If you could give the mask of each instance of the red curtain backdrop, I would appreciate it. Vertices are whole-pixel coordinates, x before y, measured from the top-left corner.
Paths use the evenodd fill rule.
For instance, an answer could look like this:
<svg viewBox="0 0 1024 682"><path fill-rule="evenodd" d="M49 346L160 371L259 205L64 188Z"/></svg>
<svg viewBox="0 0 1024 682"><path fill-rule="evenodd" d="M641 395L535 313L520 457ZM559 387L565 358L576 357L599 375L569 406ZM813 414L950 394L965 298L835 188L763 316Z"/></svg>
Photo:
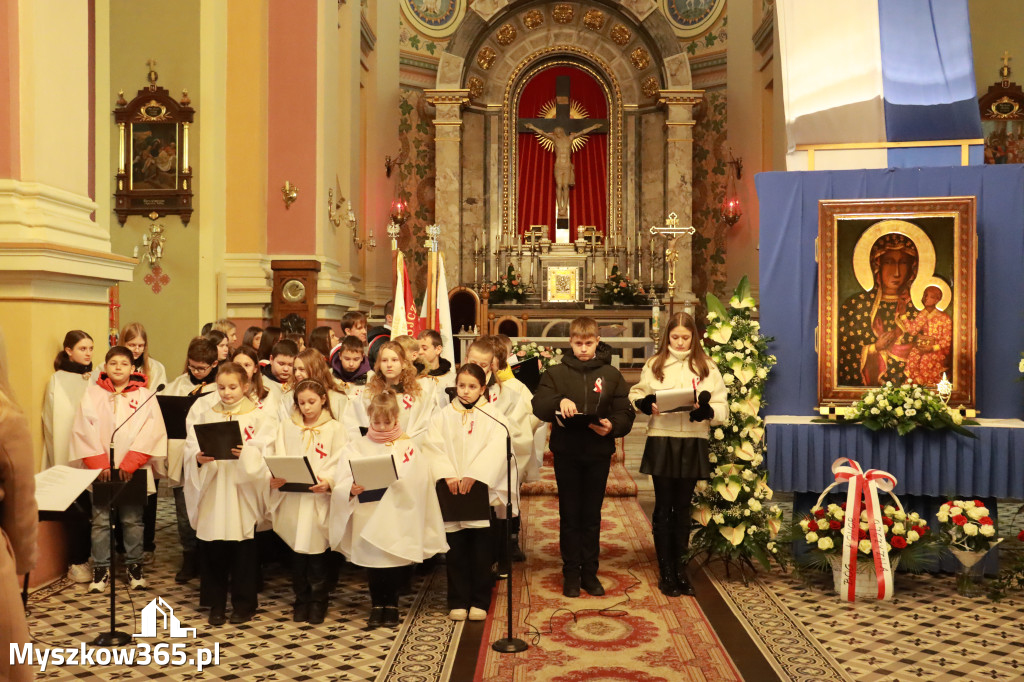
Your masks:
<svg viewBox="0 0 1024 682"><path fill-rule="evenodd" d="M555 205L554 154L541 146L535 133L518 133L518 181L517 214L519 235L532 225L544 224L549 226L549 239L555 241ZM608 134L591 134L583 148L572 155L575 172L575 185L570 192L570 240L576 240L577 225L595 225L600 233L605 234L607 226L607 162ZM557 66L542 71L533 76L524 89L518 107L518 118L538 118L542 105L554 99L556 77L567 75L571 77L570 98L585 107L589 118L607 119L608 106L602 89L598 82L586 71L570 66Z"/></svg>

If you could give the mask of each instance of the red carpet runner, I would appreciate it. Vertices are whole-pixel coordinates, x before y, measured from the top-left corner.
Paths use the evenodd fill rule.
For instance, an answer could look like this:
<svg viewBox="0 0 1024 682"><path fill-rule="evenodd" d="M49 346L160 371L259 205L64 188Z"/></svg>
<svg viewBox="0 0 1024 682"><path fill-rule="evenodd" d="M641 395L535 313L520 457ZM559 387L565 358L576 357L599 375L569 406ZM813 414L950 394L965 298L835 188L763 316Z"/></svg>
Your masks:
<svg viewBox="0 0 1024 682"><path fill-rule="evenodd" d="M514 565L514 636L527 641L531 648L521 654L497 654L489 644L506 635L506 585L499 583L483 639L475 679L480 682L597 682L626 681L631 682L737 680L741 678L694 598L667 598L657 590L657 572L649 523L635 496L635 484L629 497L622 484L629 476L622 464L622 453L615 456L608 485L622 492L608 494L603 509L601 566L599 575L608 593L602 597L564 598L561 593L561 566L559 557L557 497L547 494L524 496L522 500L523 527L521 539L528 562ZM569 609L577 609L575 623ZM548 465L544 474L552 478Z"/></svg>

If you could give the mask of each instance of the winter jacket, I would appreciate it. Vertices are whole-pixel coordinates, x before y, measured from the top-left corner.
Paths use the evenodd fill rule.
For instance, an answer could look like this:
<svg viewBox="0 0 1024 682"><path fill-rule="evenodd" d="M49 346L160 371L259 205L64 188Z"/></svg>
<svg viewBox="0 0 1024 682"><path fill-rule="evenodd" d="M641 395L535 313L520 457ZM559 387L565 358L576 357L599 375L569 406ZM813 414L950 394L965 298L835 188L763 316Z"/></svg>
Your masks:
<svg viewBox="0 0 1024 682"><path fill-rule="evenodd" d="M709 426L723 425L729 415L727 392L722 376L714 363L708 359L710 372L703 380L699 379L689 367L689 352L676 354L671 351L663 367L663 379L658 381L652 370L653 358L646 363L642 370L640 380L629 392L629 400L634 404L648 395L655 395L657 391L693 387L697 394L706 391L711 394L710 403L714 415L710 420L691 422L687 411L652 416L648 424L647 435L652 436L709 438Z"/></svg>
<svg viewBox="0 0 1024 682"><path fill-rule="evenodd" d="M549 447L555 452L579 451L597 456L610 456L615 450L615 439L629 434L635 417L635 412L628 399L628 384L617 369L611 365L611 346L600 342L593 359L581 362L572 354L564 355L561 363L544 372L532 401L534 415L540 420L553 423ZM559 426L555 415L563 398L572 399L580 413L608 419L612 425L612 431L606 436L600 436L588 427L576 428Z"/></svg>

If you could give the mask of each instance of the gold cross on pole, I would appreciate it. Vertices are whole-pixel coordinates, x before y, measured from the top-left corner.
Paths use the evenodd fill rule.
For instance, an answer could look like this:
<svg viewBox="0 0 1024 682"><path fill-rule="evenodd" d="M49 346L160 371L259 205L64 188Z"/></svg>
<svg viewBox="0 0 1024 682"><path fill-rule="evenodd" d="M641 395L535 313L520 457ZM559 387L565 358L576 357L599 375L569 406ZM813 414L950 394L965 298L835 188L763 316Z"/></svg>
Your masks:
<svg viewBox="0 0 1024 682"><path fill-rule="evenodd" d="M1008 50L1004 52L1001 58L1004 67L1008 67L1009 66L1010 54Z"/></svg>
<svg viewBox="0 0 1024 682"><path fill-rule="evenodd" d="M669 269L667 285L670 304L674 299L676 284L676 266L679 256L676 246L676 241L683 236L692 236L695 232L695 228L691 226L680 227L678 215L674 212L669 214L665 226L651 226L650 231L652 238L663 237L666 241L665 256Z"/></svg>

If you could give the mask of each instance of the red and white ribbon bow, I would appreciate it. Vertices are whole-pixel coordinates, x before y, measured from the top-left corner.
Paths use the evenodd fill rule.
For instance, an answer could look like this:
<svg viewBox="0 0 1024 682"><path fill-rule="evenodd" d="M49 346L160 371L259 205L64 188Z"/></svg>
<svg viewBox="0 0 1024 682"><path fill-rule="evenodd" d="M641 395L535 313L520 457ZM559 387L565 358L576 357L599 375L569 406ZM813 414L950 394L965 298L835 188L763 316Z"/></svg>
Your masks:
<svg viewBox="0 0 1024 682"><path fill-rule="evenodd" d="M868 530L878 589L878 600L890 600L893 592L892 575L884 529L882 509L878 497L879 489L891 495L898 509L902 510L902 505L892 491L898 481L890 473L875 469L864 471L859 463L848 458L842 457L834 461L831 468L836 481L826 488L819 497L815 507L820 507L827 493L833 488L843 483L848 483L847 499L843 530L841 598L851 602L855 601L859 536L862 506L867 515Z"/></svg>
<svg viewBox="0 0 1024 682"><path fill-rule="evenodd" d="M603 378L599 377L595 380L593 392L601 394L603 385Z"/></svg>

